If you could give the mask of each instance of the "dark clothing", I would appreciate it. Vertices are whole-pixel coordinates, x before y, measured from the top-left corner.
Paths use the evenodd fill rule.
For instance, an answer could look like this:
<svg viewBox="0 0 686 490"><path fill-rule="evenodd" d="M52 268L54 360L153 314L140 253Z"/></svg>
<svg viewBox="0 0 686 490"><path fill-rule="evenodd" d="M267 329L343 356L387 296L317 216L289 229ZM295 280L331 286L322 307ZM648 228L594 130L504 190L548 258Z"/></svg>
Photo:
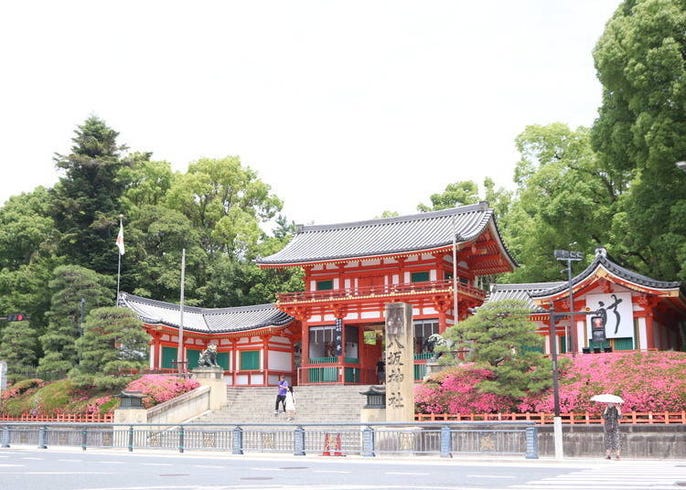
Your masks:
<svg viewBox="0 0 686 490"><path fill-rule="evenodd" d="M604 442L606 451L614 451L618 453L621 448L620 444L619 421L621 415L617 407L612 406L608 406L603 413L602 417L604 420Z"/></svg>
<svg viewBox="0 0 686 490"><path fill-rule="evenodd" d="M384 384L385 382L385 361L381 360L379 360L376 365L377 375L377 380L378 384Z"/></svg>
<svg viewBox="0 0 686 490"><path fill-rule="evenodd" d="M284 412L286 411L286 394L288 391L288 381L284 380L279 380L278 389L278 393L276 398L275 407L275 412L279 412L279 404L281 404Z"/></svg>

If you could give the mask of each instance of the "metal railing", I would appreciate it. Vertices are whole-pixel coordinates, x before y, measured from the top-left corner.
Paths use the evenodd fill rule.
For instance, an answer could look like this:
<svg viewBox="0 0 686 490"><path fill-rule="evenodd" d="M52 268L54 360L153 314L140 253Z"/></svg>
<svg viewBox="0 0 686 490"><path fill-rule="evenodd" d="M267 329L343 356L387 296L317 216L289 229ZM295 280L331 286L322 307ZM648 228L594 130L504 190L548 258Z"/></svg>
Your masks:
<svg viewBox="0 0 686 490"><path fill-rule="evenodd" d="M542 412L538 413L525 412L523 413L482 413L456 414L434 413L427 414L419 413L415 414L415 420L427 422L429 421L436 422L440 421L447 422L501 421L525 421L540 424L554 424L554 414ZM622 423L629 424L686 424L686 411L674 412L632 412L622 412ZM573 425L595 425L605 423L599 412L572 412L560 414L562 423Z"/></svg>
<svg viewBox="0 0 686 490"><path fill-rule="evenodd" d="M411 425L405 423L333 424L186 424L176 425L154 424L87 424L65 423L0 423L0 447L7 448L13 445L28 445L43 448L59 446L90 448L125 449L129 451L163 449L184 452L190 450L209 450L242 454L249 452L268 453L291 453L295 455L318 454L326 456L360 455L367 458L382 455L433 455L443 457L458 455L520 455L528 459L538 459L537 427L532 423L521 422L479 423L440 423L418 422Z"/></svg>
<svg viewBox="0 0 686 490"><path fill-rule="evenodd" d="M441 281L427 281L421 282L359 287L312 291L304 291L281 293L277 293L277 302L281 304L286 303L326 301L333 299L337 300L352 299L364 297L387 296L409 294L441 292L453 292L453 283L449 280ZM459 283L457 288L460 295L483 300L486 295L486 291L464 283Z"/></svg>

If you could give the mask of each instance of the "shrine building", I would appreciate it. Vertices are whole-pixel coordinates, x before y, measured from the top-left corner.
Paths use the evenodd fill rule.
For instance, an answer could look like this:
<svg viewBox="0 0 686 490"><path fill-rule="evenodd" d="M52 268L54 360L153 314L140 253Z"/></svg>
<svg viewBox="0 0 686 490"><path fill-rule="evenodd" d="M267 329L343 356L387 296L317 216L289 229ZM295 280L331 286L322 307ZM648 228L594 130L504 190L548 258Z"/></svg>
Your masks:
<svg viewBox="0 0 686 490"><path fill-rule="evenodd" d="M426 360L431 357L426 340L432 334L441 333L486 301L516 297L529 302L541 336L550 336L550 311L569 312L569 282L495 285L488 292L482 285L491 276L511 271L517 266L501 239L493 210L483 203L406 216L328 225L301 226L283 250L256 262L262 268L301 268L304 273L304 290L279 293L275 304L225 308L187 307L120 293L119 304L135 312L150 335L150 370L183 370L196 368L201 351L215 343L226 384L237 386L272 386L282 373L294 384L377 384L376 364L383 357L384 313L387 303L410 303L414 328L414 378L421 381L426 371ZM609 260L601 248L592 264L572 280L574 312L585 312L555 322L554 331L560 352L568 352L574 335L578 352L616 349L683 349L686 325L686 302L679 283L656 281L627 270ZM598 326L603 321L603 336Z"/></svg>

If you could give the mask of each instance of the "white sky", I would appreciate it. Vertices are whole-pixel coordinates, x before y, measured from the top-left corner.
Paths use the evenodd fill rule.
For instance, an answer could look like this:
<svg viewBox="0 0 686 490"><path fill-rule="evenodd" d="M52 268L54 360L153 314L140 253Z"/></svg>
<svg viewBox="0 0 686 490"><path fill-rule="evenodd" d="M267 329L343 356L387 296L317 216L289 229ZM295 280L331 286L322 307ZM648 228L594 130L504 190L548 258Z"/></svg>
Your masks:
<svg viewBox="0 0 686 490"><path fill-rule="evenodd" d="M237 155L285 202L284 214L296 223L323 224L372 218L387 210L409 214L452 181L493 177L499 186L510 187L517 156L513 140L528 125L561 121L573 127L592 125L600 102L601 87L595 75L591 51L620 0L456 0L166 1L20 0L0 4L0 156L0 202L40 185L51 186L58 180L52 155L69 152L76 127L95 114L120 133L119 142L136 151L152 151L155 160L166 160L183 172L197 158Z"/></svg>

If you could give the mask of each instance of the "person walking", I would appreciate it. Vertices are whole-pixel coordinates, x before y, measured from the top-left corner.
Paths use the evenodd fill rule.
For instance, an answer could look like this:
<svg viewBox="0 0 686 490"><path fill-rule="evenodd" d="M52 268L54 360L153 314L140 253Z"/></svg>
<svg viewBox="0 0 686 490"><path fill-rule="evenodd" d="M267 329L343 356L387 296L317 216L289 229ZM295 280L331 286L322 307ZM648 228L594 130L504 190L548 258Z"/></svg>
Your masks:
<svg viewBox="0 0 686 490"><path fill-rule="evenodd" d="M277 395L276 398L274 416L278 415L279 411L279 404L281 404L284 412L286 411L286 407L285 403L286 397L286 393L288 392L289 384L284 375L280 375L279 378Z"/></svg>
<svg viewBox="0 0 686 490"><path fill-rule="evenodd" d="M295 395L294 394L293 387L289 385L285 400L285 409L287 416L287 421L293 421L295 417L296 409Z"/></svg>
<svg viewBox="0 0 686 490"><path fill-rule="evenodd" d="M376 365L377 379L377 384L382 385L380 384L385 384L385 361L382 357L381 359L379 359Z"/></svg>
<svg viewBox="0 0 686 490"><path fill-rule="evenodd" d="M603 412L602 417L604 420L604 443L606 452L605 457L607 459L611 459L613 451L614 452L616 459L619 460L621 451L620 440L619 421L621 417L621 412L616 403L609 403Z"/></svg>

